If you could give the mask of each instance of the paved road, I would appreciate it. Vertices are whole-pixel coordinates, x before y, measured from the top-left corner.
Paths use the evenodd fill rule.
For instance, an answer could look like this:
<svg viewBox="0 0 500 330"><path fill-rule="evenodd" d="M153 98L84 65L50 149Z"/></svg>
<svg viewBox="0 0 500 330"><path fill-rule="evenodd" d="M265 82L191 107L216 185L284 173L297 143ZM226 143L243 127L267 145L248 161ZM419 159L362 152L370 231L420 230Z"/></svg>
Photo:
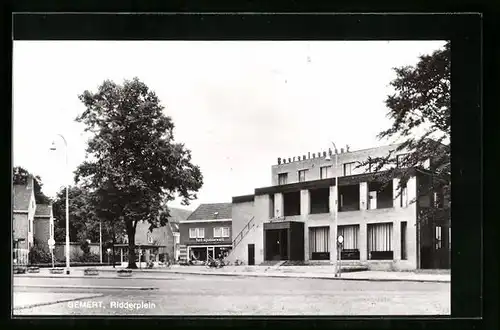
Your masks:
<svg viewBox="0 0 500 330"><path fill-rule="evenodd" d="M314 279L276 278L182 275L172 275L162 280L130 278L126 279L72 278L55 279L45 278L14 278L14 300L34 301L43 296L58 295L53 301L62 300L61 296L80 300L70 301L30 308L14 309L14 315L215 315L421 315L450 315L450 283L378 282L326 280ZM154 287L154 290L125 289L128 287ZM91 298L82 298L82 294L96 294ZM98 289L83 288L85 286L98 286ZM67 288L67 286L78 286L82 288ZM47 288L35 288L36 284Z"/></svg>

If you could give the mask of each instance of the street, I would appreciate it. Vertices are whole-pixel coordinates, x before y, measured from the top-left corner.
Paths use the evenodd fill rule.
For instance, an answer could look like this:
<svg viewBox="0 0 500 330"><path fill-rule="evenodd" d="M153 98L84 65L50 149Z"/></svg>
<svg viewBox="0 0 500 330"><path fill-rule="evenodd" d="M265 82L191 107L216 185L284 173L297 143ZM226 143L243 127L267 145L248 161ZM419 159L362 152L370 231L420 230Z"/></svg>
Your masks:
<svg viewBox="0 0 500 330"><path fill-rule="evenodd" d="M169 274L164 279L68 278L40 278L14 277L14 316L21 315L450 315L450 283L391 282L286 278L239 277L227 276ZM21 308L26 300L33 304L41 300L39 307ZM51 300L63 302L49 304Z"/></svg>

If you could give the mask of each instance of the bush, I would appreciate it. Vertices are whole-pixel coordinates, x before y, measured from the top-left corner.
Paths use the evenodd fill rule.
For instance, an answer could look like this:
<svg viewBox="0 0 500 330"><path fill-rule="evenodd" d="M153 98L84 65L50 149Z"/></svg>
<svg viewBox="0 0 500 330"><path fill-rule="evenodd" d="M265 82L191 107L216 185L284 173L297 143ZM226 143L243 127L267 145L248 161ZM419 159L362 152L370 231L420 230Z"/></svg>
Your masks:
<svg viewBox="0 0 500 330"><path fill-rule="evenodd" d="M45 250L39 245L35 243L33 247L30 249L29 254L29 258L30 264L39 263L47 263L52 262L52 258L51 253Z"/></svg>
<svg viewBox="0 0 500 330"><path fill-rule="evenodd" d="M97 254L92 253L88 252L90 253L86 253L79 257L77 261L80 262L88 262L95 263L100 261L100 256Z"/></svg>
<svg viewBox="0 0 500 330"><path fill-rule="evenodd" d="M85 240L81 242L80 247L84 254L84 255L89 254L90 254L90 246L88 241L86 240Z"/></svg>

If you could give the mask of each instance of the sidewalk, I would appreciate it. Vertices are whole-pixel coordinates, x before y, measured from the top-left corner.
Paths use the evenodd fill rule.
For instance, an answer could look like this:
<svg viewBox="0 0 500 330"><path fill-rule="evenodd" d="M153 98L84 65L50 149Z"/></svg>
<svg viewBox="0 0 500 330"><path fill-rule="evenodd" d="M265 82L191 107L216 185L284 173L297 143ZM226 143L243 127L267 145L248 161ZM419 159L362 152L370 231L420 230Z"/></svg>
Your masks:
<svg viewBox="0 0 500 330"><path fill-rule="evenodd" d="M307 278L320 279L343 280L382 281L436 282L447 283L451 283L451 274L443 273L402 272L388 271L354 271L348 268L349 272L343 272L340 277L335 277L335 267L330 265L322 266L285 266L277 268L265 266L227 266L221 269L209 269L203 266L179 266L175 265L168 268L141 269L133 270L132 278L139 279L172 279L164 275L171 274L208 275L231 276L245 276L250 277ZM118 267L113 269L111 266L94 267L100 270L99 276L84 276L82 268L73 268L70 277L81 277L90 278L94 277L105 278L127 279L127 277L118 277L116 271L122 268ZM40 273L15 275L21 277L67 277L67 275L58 275L50 274L48 269L40 269Z"/></svg>

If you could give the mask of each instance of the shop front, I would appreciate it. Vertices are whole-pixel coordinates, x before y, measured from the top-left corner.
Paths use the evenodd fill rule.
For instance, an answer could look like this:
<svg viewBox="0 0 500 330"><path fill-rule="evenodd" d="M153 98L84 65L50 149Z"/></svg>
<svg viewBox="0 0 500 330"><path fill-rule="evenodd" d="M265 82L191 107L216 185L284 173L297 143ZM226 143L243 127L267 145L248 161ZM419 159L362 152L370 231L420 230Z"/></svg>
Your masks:
<svg viewBox="0 0 500 330"><path fill-rule="evenodd" d="M204 262L212 259L225 258L229 253L231 251L232 245L227 242L221 238L209 238L205 239L196 239L196 241L189 244L187 244L187 253L189 257L189 260L195 263L198 262Z"/></svg>

